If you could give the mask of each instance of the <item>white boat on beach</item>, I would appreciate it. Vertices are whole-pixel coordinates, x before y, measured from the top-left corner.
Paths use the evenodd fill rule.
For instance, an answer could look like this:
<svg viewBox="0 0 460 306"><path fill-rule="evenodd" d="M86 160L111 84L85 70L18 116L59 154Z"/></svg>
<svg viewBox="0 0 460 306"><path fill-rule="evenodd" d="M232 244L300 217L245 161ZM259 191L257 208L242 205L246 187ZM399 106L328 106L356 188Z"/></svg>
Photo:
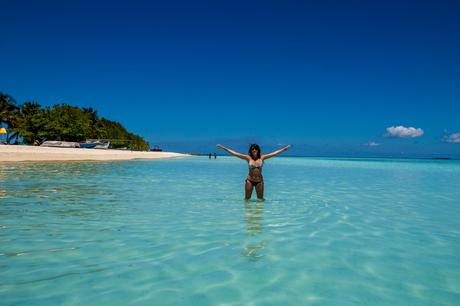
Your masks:
<svg viewBox="0 0 460 306"><path fill-rule="evenodd" d="M90 148L99 149L108 149L110 145L110 141L105 139L87 139L85 143L85 144L90 145L96 145L93 147Z"/></svg>
<svg viewBox="0 0 460 306"><path fill-rule="evenodd" d="M77 142L58 141L45 141L39 146L48 147L52 147L71 148L79 148L80 146L81 145Z"/></svg>
<svg viewBox="0 0 460 306"><path fill-rule="evenodd" d="M110 145L110 141L106 140L92 139L87 139L85 142L81 143L76 142L58 141L44 141L40 146L47 147L51 147L72 148L83 148L104 149L108 149Z"/></svg>

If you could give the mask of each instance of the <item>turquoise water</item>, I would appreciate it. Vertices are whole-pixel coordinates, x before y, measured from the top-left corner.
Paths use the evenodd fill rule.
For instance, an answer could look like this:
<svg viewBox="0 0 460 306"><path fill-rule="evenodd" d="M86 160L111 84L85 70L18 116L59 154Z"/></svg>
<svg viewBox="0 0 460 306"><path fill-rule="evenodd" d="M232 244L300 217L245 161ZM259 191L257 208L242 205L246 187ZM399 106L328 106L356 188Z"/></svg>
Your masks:
<svg viewBox="0 0 460 306"><path fill-rule="evenodd" d="M244 161L229 157L215 159L197 158L155 161L39 163L0 164L0 305L316 305L458 305L460 298L460 162L446 161L364 159L360 160L276 157L265 163L266 201L245 203L243 186L247 168Z"/></svg>

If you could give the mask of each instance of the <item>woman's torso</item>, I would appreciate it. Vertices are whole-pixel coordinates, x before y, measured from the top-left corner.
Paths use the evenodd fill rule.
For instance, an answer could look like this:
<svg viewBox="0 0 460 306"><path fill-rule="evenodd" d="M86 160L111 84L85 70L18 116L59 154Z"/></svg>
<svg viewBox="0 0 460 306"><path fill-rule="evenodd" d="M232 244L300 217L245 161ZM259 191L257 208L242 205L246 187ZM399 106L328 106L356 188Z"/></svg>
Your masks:
<svg viewBox="0 0 460 306"><path fill-rule="evenodd" d="M255 160L251 159L248 161L249 173L247 179L253 182L261 182L263 179L262 174L263 160L261 159Z"/></svg>

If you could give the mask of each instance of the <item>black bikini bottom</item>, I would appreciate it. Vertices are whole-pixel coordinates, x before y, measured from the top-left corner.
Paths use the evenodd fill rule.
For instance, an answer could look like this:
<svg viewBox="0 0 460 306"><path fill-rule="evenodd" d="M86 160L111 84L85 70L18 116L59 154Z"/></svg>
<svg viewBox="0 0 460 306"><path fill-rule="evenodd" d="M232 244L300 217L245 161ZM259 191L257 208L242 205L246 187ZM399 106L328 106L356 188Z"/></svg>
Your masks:
<svg viewBox="0 0 460 306"><path fill-rule="evenodd" d="M246 179L247 182L250 182L255 188L259 183L263 183L263 180L259 181L260 182L251 181L250 179Z"/></svg>

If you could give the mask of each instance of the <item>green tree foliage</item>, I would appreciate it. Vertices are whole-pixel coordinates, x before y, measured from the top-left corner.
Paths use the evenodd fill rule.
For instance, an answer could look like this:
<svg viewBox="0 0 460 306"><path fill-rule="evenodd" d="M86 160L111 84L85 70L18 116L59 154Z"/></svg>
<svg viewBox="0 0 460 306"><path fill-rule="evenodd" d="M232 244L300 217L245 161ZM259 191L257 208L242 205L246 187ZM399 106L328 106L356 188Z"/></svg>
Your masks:
<svg viewBox="0 0 460 306"><path fill-rule="evenodd" d="M8 132L6 142L10 143L13 139L16 140L20 134L21 116L20 112L15 100L9 95L0 92L0 125L7 124Z"/></svg>
<svg viewBox="0 0 460 306"><path fill-rule="evenodd" d="M94 126L93 130L97 132L96 138L105 139L111 139L112 147L118 148L125 147L134 150L148 150L148 143L141 137L134 134L128 132L120 123L102 118L97 120Z"/></svg>
<svg viewBox="0 0 460 306"><path fill-rule="evenodd" d="M41 134L45 131L45 127L47 122L45 117L44 112L41 108L40 104L33 102L26 102L20 106L20 112L22 115L22 123L20 133L24 139L24 143L33 143L36 141L40 141L44 136Z"/></svg>
<svg viewBox="0 0 460 306"><path fill-rule="evenodd" d="M106 139L111 141L112 147L116 148L125 147L132 150L148 150L148 143L141 137L127 131L120 123L103 118L98 116L97 111L91 108L81 108L65 104L57 104L52 107L41 107L37 102L26 102L18 107L12 97L8 95L0 93L0 123L5 123L8 125L10 134L9 139L21 136L25 144L32 144L37 141L50 140L72 141L79 142L88 139Z"/></svg>
<svg viewBox="0 0 460 306"><path fill-rule="evenodd" d="M84 140L91 135L91 120L80 108L64 104L55 105L51 108L45 109L45 115L47 118L47 122L45 126L45 130L47 133L48 139L79 142Z"/></svg>

